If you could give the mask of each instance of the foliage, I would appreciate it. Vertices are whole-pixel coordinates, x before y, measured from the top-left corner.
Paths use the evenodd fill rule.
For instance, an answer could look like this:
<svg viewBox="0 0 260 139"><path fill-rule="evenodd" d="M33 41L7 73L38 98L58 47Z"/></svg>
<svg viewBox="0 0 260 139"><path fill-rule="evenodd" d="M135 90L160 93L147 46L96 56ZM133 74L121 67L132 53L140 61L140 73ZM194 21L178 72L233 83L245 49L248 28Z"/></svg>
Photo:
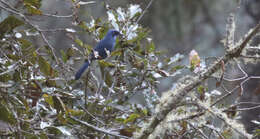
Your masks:
<svg viewBox="0 0 260 139"><path fill-rule="evenodd" d="M98 18L93 20L89 23L85 23L79 20L77 26L81 28L80 30L92 34L99 40L101 39L109 28L115 28L121 31L125 37L117 41L116 50L111 54L110 58L103 60L97 62L101 73L101 79L97 79L95 74L100 73L88 74L93 71L88 71L87 76L82 77L82 81L76 82L72 76L74 72L70 70L78 55L81 57L87 56L93 48L77 37L77 33L72 34L76 47L72 47L65 50L61 50L61 61L55 61L49 45L36 46L28 37L27 31L39 32L32 36L36 38L41 38L41 30L32 26L24 26L24 23L19 16L10 16L1 22L1 58L1 75L0 79L1 85L1 112L0 117L3 122L8 123L12 130L6 131L3 135L15 137L18 136L28 138L36 137L45 138L53 136L74 136L83 137L88 135L100 137L103 135L93 130L87 130L89 127L81 125L70 117L77 117L80 119L96 126L110 128L114 129L119 128L119 132L123 135L129 136L138 129L141 128L139 123L151 115L158 98L157 94L154 90L158 84L158 79L162 77L167 77L172 75L181 68L171 70L171 66L178 61L172 63L159 61L159 56L162 52L157 51L154 44L148 36L150 30L139 25L135 21L140 15L142 10L136 5L130 5L129 9L108 10L109 20L113 22L112 26L106 21L102 21ZM24 14L29 14L25 16L40 15L45 13L39 9L41 6L41 1L35 1L25 0L24 5L27 10ZM144 93L149 103L149 107L132 104L127 100L137 93ZM79 84L84 83L80 88L74 88L75 84ZM30 25L27 20L25 24ZM84 50L83 54L80 49Z"/></svg>
<svg viewBox="0 0 260 139"><path fill-rule="evenodd" d="M10 128L5 131L1 131L1 135L10 137L25 138L42 138L61 137L92 138L96 137L103 138L109 138L110 136L125 137L123 138L132 137L134 132L138 132L151 116L155 115L155 107L160 100L157 92L156 92L160 79L165 78L174 77L182 71L187 70L192 74L198 74L205 70L205 61L199 57L199 55L194 49L190 54L190 65L182 65L179 63L185 56L178 54L169 58L163 57L163 52L157 50L156 45L150 37L151 30L140 25L138 21L145 12L137 5L129 5L127 9L119 8L115 9L107 8L108 20L103 20L89 16L92 20L88 23L80 20L76 14L81 4L85 5L90 3L79 3L72 1L74 10L71 16L74 24L73 28L67 28L61 31L71 34L68 36L73 40L73 44L70 48L60 51L60 57L56 56L56 52L48 39L46 39L45 31L30 21L28 17L35 16L49 16L62 18L62 16L45 14L40 10L41 6L41 0L24 0L20 6L26 10L18 14L12 7L0 7L6 10L10 8L9 12L17 16L10 15L0 23L0 37L1 41L0 56L0 119L3 123L7 123ZM76 60L83 57L88 57L93 48L77 36L88 34L98 40L103 38L109 28L114 28L120 31L124 36L118 39L116 45L116 50L110 54L109 58L98 61L90 67L79 81L75 81L73 76L75 72L74 65L79 62ZM197 132L197 128L210 127L212 116L205 112L201 112L198 106L181 106L174 111L175 116L180 118L166 135L169 136L173 133L190 138L201 137ZM194 100L198 97L208 105L217 97L210 93L207 86L201 85L197 88L197 92L188 97ZM227 128L211 130L229 139L232 134L231 130L228 126ZM133 104L129 101L132 97L141 94L144 98L145 105ZM37 44L32 41L30 37L42 39L45 44ZM173 91L176 85L173 83ZM194 128L196 122L198 127Z"/></svg>

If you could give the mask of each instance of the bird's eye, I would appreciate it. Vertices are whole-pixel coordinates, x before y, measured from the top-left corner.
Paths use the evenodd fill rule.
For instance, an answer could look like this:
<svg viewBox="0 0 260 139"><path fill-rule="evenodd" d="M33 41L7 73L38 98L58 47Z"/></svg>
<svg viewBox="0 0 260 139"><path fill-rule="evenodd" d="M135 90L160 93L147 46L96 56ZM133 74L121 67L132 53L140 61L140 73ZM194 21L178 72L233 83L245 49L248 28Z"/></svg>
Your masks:
<svg viewBox="0 0 260 139"><path fill-rule="evenodd" d="M113 36L119 35L120 33L116 31L114 31L113 34Z"/></svg>

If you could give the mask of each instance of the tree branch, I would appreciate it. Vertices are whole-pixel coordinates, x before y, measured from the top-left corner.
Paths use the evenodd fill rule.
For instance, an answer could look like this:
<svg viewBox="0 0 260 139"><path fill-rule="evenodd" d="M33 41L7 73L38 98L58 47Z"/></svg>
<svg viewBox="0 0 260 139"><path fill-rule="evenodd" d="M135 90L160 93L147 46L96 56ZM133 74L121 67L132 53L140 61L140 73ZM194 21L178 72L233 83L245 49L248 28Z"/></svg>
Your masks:
<svg viewBox="0 0 260 139"><path fill-rule="evenodd" d="M120 135L112 132L110 131L105 130L107 129L102 129L88 123L80 120L76 118L71 116L70 118L71 118L76 121L79 122L79 123L84 125L98 132L99 132L109 135L117 137L129 139L129 137Z"/></svg>
<svg viewBox="0 0 260 139"><path fill-rule="evenodd" d="M260 27L260 23L256 25L256 27L251 30L245 35L245 39L243 39L236 44L236 47L232 48L228 51L227 51L225 55L209 66L209 68L202 73L194 77L190 77L186 76L186 78L183 78L179 80L176 86L176 89L171 91L166 92L167 97L162 97L160 102L157 106L155 115L151 118L149 123L143 127L140 133L135 133L135 138L140 139L146 139L154 130L164 119L171 110L176 108L177 106L189 92L195 88L208 78L214 73L221 68L222 62L226 63L234 58L239 57L242 51L253 37L256 35Z"/></svg>
<svg viewBox="0 0 260 139"><path fill-rule="evenodd" d="M28 24L39 32L43 40L47 45L50 49L52 53L52 54L54 57L57 64L59 65L59 61L54 51L54 48L53 47L49 42L41 29L36 25L30 22L30 20L23 14L15 10L12 9L16 9L10 5L9 6L5 1L1 0L0 1L0 2L5 3L3 4L8 5L8 7L8 8L4 6L0 5L0 8L4 9L6 11L19 16ZM40 46L39 48L36 50L39 50Z"/></svg>

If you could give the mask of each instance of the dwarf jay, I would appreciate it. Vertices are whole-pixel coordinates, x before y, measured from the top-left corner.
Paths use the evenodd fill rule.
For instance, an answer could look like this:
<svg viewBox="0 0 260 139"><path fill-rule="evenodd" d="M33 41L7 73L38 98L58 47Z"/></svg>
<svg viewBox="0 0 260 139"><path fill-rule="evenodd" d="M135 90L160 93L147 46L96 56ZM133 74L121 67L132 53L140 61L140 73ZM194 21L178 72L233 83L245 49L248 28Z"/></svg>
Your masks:
<svg viewBox="0 0 260 139"><path fill-rule="evenodd" d="M90 57L84 64L77 72L75 75L75 80L78 80L86 69L87 69L89 65L92 61L92 60L101 59L105 59L108 55L110 53L114 50L114 48L116 41L116 37L121 34L120 33L119 31L112 29L110 29L107 33L105 37L95 46L93 51L90 55Z"/></svg>

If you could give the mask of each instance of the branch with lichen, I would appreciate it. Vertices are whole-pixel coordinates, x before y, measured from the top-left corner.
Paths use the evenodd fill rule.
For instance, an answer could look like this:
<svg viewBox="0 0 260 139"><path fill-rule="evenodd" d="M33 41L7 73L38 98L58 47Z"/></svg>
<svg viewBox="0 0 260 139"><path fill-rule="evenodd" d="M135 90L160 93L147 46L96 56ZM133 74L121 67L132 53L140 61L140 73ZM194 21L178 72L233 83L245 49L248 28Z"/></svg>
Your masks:
<svg viewBox="0 0 260 139"><path fill-rule="evenodd" d="M182 102L186 95L188 94L199 85L204 81L209 78L212 74L221 69L222 63L226 64L231 60L240 56L243 49L248 45L250 41L258 32L260 27L260 23L259 23L244 36L240 41L233 45L233 46L234 47L226 46L230 48L225 50L227 50L224 56L223 56L210 65L209 66L204 72L193 77L187 76L183 78L178 81L175 89L164 93L165 94L161 99L160 103L157 106L155 115L151 117L151 118L147 125L144 125L140 132L135 133L135 138L139 139L143 139L147 138L153 133L155 129L166 117L169 113L172 110L177 108L178 104Z"/></svg>

